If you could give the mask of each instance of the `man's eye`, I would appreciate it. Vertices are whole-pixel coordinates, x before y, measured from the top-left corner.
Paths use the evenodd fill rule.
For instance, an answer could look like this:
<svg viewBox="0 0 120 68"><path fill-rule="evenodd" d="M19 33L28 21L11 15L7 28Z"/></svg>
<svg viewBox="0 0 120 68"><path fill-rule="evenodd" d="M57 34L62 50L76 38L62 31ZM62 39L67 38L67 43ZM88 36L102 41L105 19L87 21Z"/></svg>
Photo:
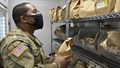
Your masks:
<svg viewBox="0 0 120 68"><path fill-rule="evenodd" d="M37 13L37 11L33 11L33 13Z"/></svg>
<svg viewBox="0 0 120 68"><path fill-rule="evenodd" d="M39 13L39 10L35 9L34 8L33 13Z"/></svg>

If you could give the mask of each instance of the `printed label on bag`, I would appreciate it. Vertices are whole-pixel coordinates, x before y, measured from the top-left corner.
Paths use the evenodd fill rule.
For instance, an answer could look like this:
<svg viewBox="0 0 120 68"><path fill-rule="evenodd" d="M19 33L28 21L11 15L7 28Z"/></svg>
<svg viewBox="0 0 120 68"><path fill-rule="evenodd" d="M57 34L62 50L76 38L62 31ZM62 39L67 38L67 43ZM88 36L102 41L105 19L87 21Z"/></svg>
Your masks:
<svg viewBox="0 0 120 68"><path fill-rule="evenodd" d="M96 8L99 9L109 6L107 4L107 0L105 0L100 2L99 2L96 4Z"/></svg>

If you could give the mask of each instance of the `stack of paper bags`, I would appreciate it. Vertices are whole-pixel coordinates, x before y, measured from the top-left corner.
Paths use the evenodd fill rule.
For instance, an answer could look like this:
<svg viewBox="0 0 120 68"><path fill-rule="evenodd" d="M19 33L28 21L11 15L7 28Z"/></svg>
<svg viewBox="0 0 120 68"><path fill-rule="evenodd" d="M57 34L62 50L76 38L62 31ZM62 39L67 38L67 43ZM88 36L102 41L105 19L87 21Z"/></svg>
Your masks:
<svg viewBox="0 0 120 68"><path fill-rule="evenodd" d="M115 5L114 12L120 12L120 7L119 9L120 4L120 0L113 0L116 1Z"/></svg>
<svg viewBox="0 0 120 68"><path fill-rule="evenodd" d="M50 11L50 22L53 22L53 16L55 12L55 9L53 7Z"/></svg>
<svg viewBox="0 0 120 68"><path fill-rule="evenodd" d="M66 18L66 5L64 5L58 12L58 21L63 20L67 19Z"/></svg>
<svg viewBox="0 0 120 68"><path fill-rule="evenodd" d="M67 38L69 39L65 40L59 48L58 51L57 56L63 57L64 56L68 56L72 54L71 46L75 45L74 44L74 42L72 38ZM71 55L71 57L72 57L72 56ZM71 59L70 58L70 60L71 60Z"/></svg>
<svg viewBox="0 0 120 68"><path fill-rule="evenodd" d="M79 12L80 0L70 0L70 4L69 2L70 6L69 9L69 18L72 19L78 19L79 17Z"/></svg>

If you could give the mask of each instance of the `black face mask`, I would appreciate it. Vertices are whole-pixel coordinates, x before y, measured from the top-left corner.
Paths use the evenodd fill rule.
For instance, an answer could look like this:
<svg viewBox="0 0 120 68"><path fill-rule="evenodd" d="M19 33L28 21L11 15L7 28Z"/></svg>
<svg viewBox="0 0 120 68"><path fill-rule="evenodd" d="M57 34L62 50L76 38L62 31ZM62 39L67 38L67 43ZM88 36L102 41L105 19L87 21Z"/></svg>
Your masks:
<svg viewBox="0 0 120 68"><path fill-rule="evenodd" d="M38 29L42 29L43 27L43 18L42 14L39 14L35 15L24 15L30 17L34 17L35 21L33 24L31 24L27 22L26 23L33 26L37 27Z"/></svg>

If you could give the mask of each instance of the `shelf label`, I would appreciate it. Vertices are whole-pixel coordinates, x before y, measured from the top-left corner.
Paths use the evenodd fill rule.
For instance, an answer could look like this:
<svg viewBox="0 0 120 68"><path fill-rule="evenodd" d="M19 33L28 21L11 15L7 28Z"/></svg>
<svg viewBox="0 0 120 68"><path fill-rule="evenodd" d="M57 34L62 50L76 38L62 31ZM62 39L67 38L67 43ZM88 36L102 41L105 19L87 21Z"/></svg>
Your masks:
<svg viewBox="0 0 120 68"><path fill-rule="evenodd" d="M72 21L70 24L70 27L74 27L74 25Z"/></svg>

